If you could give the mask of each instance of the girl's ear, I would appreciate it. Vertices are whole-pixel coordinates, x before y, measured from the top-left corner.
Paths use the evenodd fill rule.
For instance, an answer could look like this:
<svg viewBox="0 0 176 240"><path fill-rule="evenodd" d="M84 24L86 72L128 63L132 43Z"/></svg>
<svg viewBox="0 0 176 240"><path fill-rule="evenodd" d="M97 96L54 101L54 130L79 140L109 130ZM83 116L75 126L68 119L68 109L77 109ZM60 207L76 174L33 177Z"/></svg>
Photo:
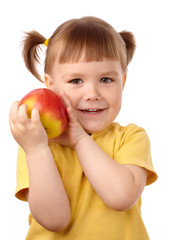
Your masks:
<svg viewBox="0 0 176 240"><path fill-rule="evenodd" d="M55 91L55 87L52 79L50 75L46 73L45 73L44 77L45 81L45 84L46 88L50 89L54 91Z"/></svg>
<svg viewBox="0 0 176 240"><path fill-rule="evenodd" d="M127 77L127 73L125 73L123 79L123 89L124 89Z"/></svg>

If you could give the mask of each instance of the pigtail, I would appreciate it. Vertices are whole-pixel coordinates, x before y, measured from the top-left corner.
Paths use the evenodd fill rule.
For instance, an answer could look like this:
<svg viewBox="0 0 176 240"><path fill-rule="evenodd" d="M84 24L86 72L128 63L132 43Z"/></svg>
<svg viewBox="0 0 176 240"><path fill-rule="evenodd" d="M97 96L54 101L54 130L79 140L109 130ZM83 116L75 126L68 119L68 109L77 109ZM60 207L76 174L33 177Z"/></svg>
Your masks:
<svg viewBox="0 0 176 240"><path fill-rule="evenodd" d="M132 59L136 48L136 44L134 36L131 32L125 31L123 31L119 33L124 41L126 45L127 53L127 66L129 63Z"/></svg>
<svg viewBox="0 0 176 240"><path fill-rule="evenodd" d="M25 64L27 68L39 81L43 82L43 81L40 75L37 70L37 63L40 63L39 50L41 50L41 48L40 44L44 44L46 38L42 36L42 35L35 31L30 31L32 32L27 33L22 43L23 50L22 51L22 55L24 59Z"/></svg>

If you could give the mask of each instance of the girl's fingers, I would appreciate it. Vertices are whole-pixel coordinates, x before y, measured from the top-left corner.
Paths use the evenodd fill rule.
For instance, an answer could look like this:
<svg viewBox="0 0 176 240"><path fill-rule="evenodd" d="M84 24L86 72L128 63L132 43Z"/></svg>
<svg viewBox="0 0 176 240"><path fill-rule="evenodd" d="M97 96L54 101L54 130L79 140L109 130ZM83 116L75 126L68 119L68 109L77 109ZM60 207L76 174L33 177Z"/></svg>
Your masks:
<svg viewBox="0 0 176 240"><path fill-rule="evenodd" d="M72 107L69 97L66 95L64 91L62 91L60 95L67 107Z"/></svg>
<svg viewBox="0 0 176 240"><path fill-rule="evenodd" d="M77 119L75 115L74 110L72 106L71 102L69 98L66 94L65 92L61 92L61 96L65 103L67 107L67 111L69 116L70 121L75 122L77 121Z"/></svg>
<svg viewBox="0 0 176 240"><path fill-rule="evenodd" d="M10 110L9 117L9 121L13 123L15 123L17 121L18 117L18 111L20 103L19 101L15 101L12 105Z"/></svg>
<svg viewBox="0 0 176 240"><path fill-rule="evenodd" d="M26 112L27 106L26 104L23 104L19 106L18 113L18 119L20 123L25 124L27 121L28 123L28 117Z"/></svg>
<svg viewBox="0 0 176 240"><path fill-rule="evenodd" d="M19 101L15 101L12 105L9 116L9 122L11 131L13 136L15 136L15 134L17 131L18 130L23 131L24 129L25 122L27 118L26 111L26 106L24 105L25 106L21 105L20 107L20 103Z"/></svg>
<svg viewBox="0 0 176 240"><path fill-rule="evenodd" d="M67 110L69 117L70 120L73 124L73 122L77 122L77 119L72 108L70 107L68 107Z"/></svg>
<svg viewBox="0 0 176 240"><path fill-rule="evenodd" d="M32 110L31 117L32 122L36 122L35 123L40 121L40 117L39 112L37 108L35 108Z"/></svg>

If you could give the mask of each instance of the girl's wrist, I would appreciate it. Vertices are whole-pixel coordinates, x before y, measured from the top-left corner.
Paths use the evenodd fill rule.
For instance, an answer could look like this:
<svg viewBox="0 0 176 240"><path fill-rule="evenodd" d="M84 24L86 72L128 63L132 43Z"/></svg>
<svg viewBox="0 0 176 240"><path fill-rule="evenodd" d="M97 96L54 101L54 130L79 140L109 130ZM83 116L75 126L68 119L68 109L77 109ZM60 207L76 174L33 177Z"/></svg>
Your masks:
<svg viewBox="0 0 176 240"><path fill-rule="evenodd" d="M83 142L85 142L86 138L89 138L90 137L85 131L83 132L82 133L79 137L74 147L75 150L77 151L82 143Z"/></svg>
<svg viewBox="0 0 176 240"><path fill-rule="evenodd" d="M29 149L25 151L26 157L26 159L33 157L31 156L36 156L45 154L49 153L47 152L51 150L50 149L48 145L44 144L39 146L38 145L30 148Z"/></svg>

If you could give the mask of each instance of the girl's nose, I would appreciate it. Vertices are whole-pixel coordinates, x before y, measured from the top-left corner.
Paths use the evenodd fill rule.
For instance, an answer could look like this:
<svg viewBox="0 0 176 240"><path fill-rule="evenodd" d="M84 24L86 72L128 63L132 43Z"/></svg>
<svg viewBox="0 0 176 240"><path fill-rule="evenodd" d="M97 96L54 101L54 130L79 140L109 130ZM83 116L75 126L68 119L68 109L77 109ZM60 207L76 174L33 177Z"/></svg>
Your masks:
<svg viewBox="0 0 176 240"><path fill-rule="evenodd" d="M87 87L85 91L85 95L84 98L86 101L90 101L90 100L94 101L96 100L100 100L100 94L98 88L98 86L96 86L93 84L92 84L88 86Z"/></svg>

